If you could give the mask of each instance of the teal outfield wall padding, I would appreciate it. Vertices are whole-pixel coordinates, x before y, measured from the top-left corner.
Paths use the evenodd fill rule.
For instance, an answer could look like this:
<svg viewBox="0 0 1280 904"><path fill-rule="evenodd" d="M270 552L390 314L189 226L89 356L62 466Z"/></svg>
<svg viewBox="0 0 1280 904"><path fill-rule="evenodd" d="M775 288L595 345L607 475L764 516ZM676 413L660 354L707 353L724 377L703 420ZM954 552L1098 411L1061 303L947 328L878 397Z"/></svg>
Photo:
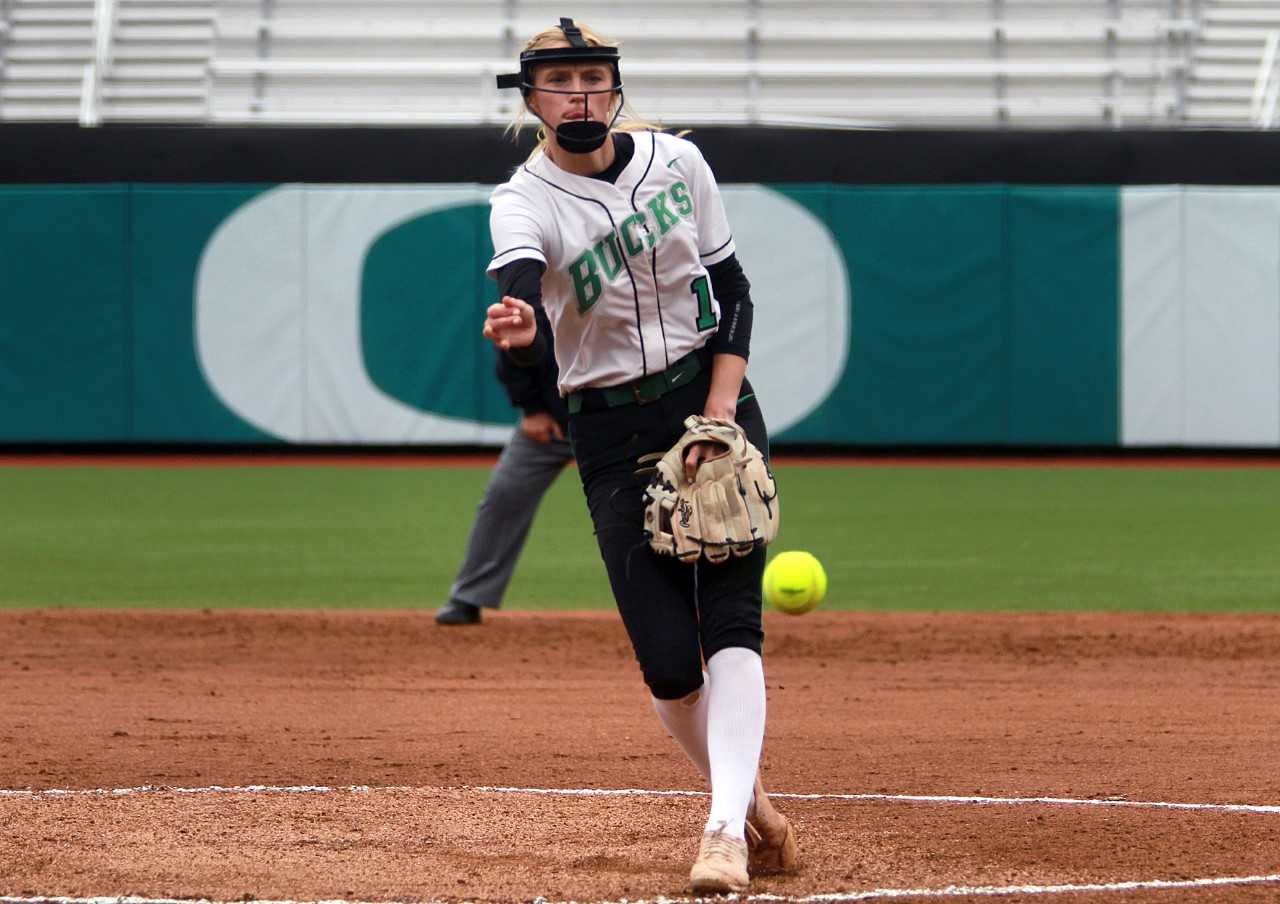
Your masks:
<svg viewBox="0 0 1280 904"><path fill-rule="evenodd" d="M427 423L464 424L450 436L495 438L516 416L494 376L493 353L478 331L495 289L483 272L490 255L485 186L405 186L415 193L403 217L375 230L351 278L356 294L328 293L318 247L345 245L341 226L383 208L382 201L343 206L361 187L331 186L323 217L309 191L249 185L0 186L0 414L0 442L129 442L254 444L284 442L267 421L250 421L203 368L195 313L197 291L214 243L233 219L275 197L291 216L240 221L260 224L220 250L221 286L245 256L243 290L200 298L225 316L221 365L242 378L235 391L269 400L300 386L297 442L367 421L348 416L366 395L342 394L341 381L360 369L406 430L404 442L444 442ZM818 219L815 235L830 234L832 263L809 268L848 288L847 358L831 354L831 392L773 436L776 442L864 445L1115 445L1119 443L1119 192L1113 188L1029 187L1000 185L867 187L807 184L771 187ZM784 260L765 261L738 243L747 277L758 263L755 306L807 304ZM244 362L271 365L244 369L235 325L260 313L269 341L244 343ZM345 312L358 303L350 357L332 329L339 298ZM763 360L752 364L768 418ZM289 305L278 304L268 287L288 289ZM375 441L396 442L395 421ZM414 410L438 417L412 421ZM783 367L804 368L802 355ZM349 442L374 442L361 432Z"/></svg>
<svg viewBox="0 0 1280 904"><path fill-rule="evenodd" d="M0 440L22 442L268 442L274 440L234 416L218 400L202 378L194 353L193 286L200 255L213 230L227 215L260 192L259 188L118 185L88 186L0 187L0 311L4 324L0 339Z"/></svg>
<svg viewBox="0 0 1280 904"><path fill-rule="evenodd" d="M129 256L130 226L128 187L106 185L0 189L0 437L0 441L38 439L52 441L117 441L130 439L131 426L127 400L132 389Z"/></svg>
<svg viewBox="0 0 1280 904"><path fill-rule="evenodd" d="M817 410L778 438L783 441L883 445L1111 445L1117 443L1118 190L995 186L860 188L806 185L781 188L828 224L846 259L853 308L849 363L838 386Z"/></svg>
<svg viewBox="0 0 1280 904"><path fill-rule="evenodd" d="M1119 193L1112 189L1080 188L1017 188L1009 190L1008 218L1010 325L1009 431L1019 442L1035 444L1108 446L1120 444L1120 338Z"/></svg>

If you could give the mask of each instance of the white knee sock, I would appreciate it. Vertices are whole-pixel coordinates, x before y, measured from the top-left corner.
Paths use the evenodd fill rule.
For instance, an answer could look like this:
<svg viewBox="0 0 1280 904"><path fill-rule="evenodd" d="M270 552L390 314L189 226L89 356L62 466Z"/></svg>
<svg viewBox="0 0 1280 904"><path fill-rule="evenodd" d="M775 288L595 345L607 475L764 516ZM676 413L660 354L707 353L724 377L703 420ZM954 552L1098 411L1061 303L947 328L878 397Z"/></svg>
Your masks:
<svg viewBox="0 0 1280 904"><path fill-rule="evenodd" d="M752 798L765 729L766 697L762 658L750 649L733 647L718 651L707 663L710 679L704 687L707 691L707 743L712 789L711 811L705 829L716 830L723 822L726 833L741 838L745 836L745 817Z"/></svg>
<svg viewBox="0 0 1280 904"><path fill-rule="evenodd" d="M709 781L711 776L707 747L707 708L709 676L703 672L703 687L684 698L676 700L664 700L652 697L653 706L668 733L676 740L702 776Z"/></svg>

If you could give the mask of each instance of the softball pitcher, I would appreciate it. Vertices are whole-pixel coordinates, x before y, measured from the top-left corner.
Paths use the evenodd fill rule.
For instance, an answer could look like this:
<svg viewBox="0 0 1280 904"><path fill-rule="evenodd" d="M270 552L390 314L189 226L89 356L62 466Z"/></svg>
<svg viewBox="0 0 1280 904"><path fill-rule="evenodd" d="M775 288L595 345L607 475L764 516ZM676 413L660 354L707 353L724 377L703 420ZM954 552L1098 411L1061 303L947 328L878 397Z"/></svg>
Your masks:
<svg viewBox="0 0 1280 904"><path fill-rule="evenodd" d="M539 147L491 197L491 228L495 254L487 269L500 285L501 301L488 308L483 334L522 364L539 361L553 335L561 393L568 403L570 438L613 593L661 722L711 784L710 811L689 880L694 892L740 892L749 886L749 871L794 869L798 861L794 828L770 803L757 777L767 709L762 660L761 582L765 549L718 564L690 564L656 554L648 547L642 519L644 483L636 475L638 457L667 450L683 433L686 416L699 415L735 421L767 456L768 438L760 407L745 377L752 321L749 284L735 256L734 240L713 173L694 144L629 120L617 126L624 102L618 49L585 27L563 18L560 25L533 36L520 55L520 72L498 77L499 88L520 88L526 109L542 122ZM692 471L709 450L695 444L685 466Z"/></svg>

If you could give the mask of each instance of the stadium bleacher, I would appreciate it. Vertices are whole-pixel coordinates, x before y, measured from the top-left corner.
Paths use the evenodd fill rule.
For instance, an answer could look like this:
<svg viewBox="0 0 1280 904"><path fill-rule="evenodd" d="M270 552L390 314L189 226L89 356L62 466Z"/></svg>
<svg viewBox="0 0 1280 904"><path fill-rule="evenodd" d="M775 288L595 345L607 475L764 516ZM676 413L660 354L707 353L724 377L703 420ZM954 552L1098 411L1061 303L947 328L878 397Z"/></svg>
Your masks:
<svg viewBox="0 0 1280 904"><path fill-rule="evenodd" d="M0 7L9 34L0 56L0 118L8 120L80 120L90 124L100 120L199 121L207 113L208 77L216 8L211 0L12 0Z"/></svg>
<svg viewBox="0 0 1280 904"><path fill-rule="evenodd" d="M1268 83L1260 79L1269 34L1280 31L1280 5L1268 0L653 0L642 7L617 1L580 4L569 10L623 45L628 98L644 117L680 124L784 124L846 126L1247 126L1260 124ZM366 0L0 0L0 120L163 121L230 123L505 123L519 99L493 88L493 74L509 69L524 37L555 22L566 6L546 0Z"/></svg>
<svg viewBox="0 0 1280 904"><path fill-rule="evenodd" d="M1258 126L1264 113L1252 106L1254 89L1261 77L1275 79L1274 59L1269 72L1263 72L1264 52L1269 36L1280 35L1280 4L1258 0L1207 0L1201 4L1201 39L1193 50L1192 67L1194 77L1188 87L1186 119L1190 124Z"/></svg>

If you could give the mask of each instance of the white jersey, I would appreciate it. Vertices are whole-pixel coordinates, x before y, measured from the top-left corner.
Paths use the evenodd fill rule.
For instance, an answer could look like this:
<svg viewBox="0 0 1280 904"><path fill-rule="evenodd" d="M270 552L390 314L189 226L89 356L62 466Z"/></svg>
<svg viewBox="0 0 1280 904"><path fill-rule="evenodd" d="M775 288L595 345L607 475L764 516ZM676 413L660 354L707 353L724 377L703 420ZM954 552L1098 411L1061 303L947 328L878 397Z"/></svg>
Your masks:
<svg viewBox="0 0 1280 904"><path fill-rule="evenodd" d="M487 269L491 276L504 265L526 257L546 264L541 284L543 305L552 325L562 396L585 387L611 386L662 371L686 354L706 344L716 331L721 313L705 268L734 254L735 246L714 176L695 144L657 132L634 132L635 154L614 183L564 172L543 154L521 167L491 195L491 230L495 254Z"/></svg>

